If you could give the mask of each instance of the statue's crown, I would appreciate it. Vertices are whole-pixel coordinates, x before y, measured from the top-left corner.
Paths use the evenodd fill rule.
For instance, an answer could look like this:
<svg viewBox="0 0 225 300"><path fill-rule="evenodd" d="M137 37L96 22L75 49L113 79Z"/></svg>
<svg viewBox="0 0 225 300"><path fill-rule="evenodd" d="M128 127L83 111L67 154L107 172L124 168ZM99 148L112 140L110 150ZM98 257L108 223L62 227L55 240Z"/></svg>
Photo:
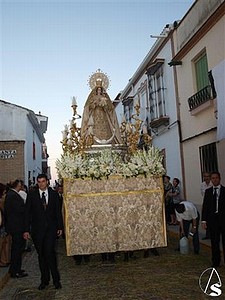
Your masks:
<svg viewBox="0 0 225 300"><path fill-rule="evenodd" d="M107 75L100 70L102 69L99 69L89 77L89 85L92 90L96 88L97 87L101 87L105 89L103 90L107 90L107 89L109 85L109 79Z"/></svg>

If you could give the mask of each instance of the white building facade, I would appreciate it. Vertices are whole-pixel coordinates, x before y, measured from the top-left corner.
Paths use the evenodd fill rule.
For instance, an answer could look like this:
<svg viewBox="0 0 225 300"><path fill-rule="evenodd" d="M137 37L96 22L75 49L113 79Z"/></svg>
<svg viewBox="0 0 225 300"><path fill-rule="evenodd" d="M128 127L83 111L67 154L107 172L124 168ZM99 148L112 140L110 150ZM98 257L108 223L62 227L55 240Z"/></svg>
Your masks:
<svg viewBox="0 0 225 300"><path fill-rule="evenodd" d="M153 46L135 73L131 78L129 82L121 94L120 99L124 107L124 114L127 122L131 122L135 104L138 101L140 105L140 117L143 122L142 125L146 127L152 138L152 143L155 147L159 148L164 156L164 166L168 175L172 178L176 177L180 179L182 188L182 165L180 153L179 117L177 114L177 104L174 81L174 74L173 69L167 64L171 61L173 54L173 44L172 33L174 29L174 25L167 25L164 29L162 33L164 37L158 38Z"/></svg>
<svg viewBox="0 0 225 300"><path fill-rule="evenodd" d="M26 185L34 184L38 174L43 172L43 145L45 141L42 128L34 112L26 108L7 102L0 100L0 152L1 156L0 161L0 182L4 184L12 180L19 179L23 179ZM47 118L45 117L45 126L47 130Z"/></svg>
<svg viewBox="0 0 225 300"><path fill-rule="evenodd" d="M198 0L193 4L191 8L181 21L174 33L174 39L176 43L175 54L172 60L173 67L176 74L179 103L179 111L181 123L181 139L184 173L184 178L186 189L186 198L198 204L202 204L202 198L200 192L200 185L202 181L204 172L220 171L222 178L222 182L225 183L225 165L224 165L225 153L225 76L225 1L218 0L210 1ZM178 62L183 64L176 65Z"/></svg>

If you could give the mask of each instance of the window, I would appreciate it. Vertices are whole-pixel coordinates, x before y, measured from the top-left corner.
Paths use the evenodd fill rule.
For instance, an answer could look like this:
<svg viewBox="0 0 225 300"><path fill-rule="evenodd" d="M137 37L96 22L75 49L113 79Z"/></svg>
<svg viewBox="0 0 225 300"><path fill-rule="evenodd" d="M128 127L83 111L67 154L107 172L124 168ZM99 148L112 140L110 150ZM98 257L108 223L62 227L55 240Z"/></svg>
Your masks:
<svg viewBox="0 0 225 300"><path fill-rule="evenodd" d="M192 114L193 115L206 108L210 106L211 105L209 101L216 97L216 92L214 84L214 80L211 71L208 71L208 66L207 57L205 52L202 53L202 54L198 56L198 58L194 60L194 64L196 80L196 87L197 91L195 94L188 98L188 103L190 110Z"/></svg>
<svg viewBox="0 0 225 300"><path fill-rule="evenodd" d="M33 142L33 160L37 159L36 158L36 151L35 142Z"/></svg>
<svg viewBox="0 0 225 300"><path fill-rule="evenodd" d="M124 114L127 122L128 120L130 123L131 119L131 115L132 117L134 106L133 108L134 104L133 97L130 97L126 98L126 99L123 104L124 106Z"/></svg>
<svg viewBox="0 0 225 300"><path fill-rule="evenodd" d="M148 78L149 94L150 114L150 118L151 120L158 119L164 116L166 116L165 97L165 92L164 94L165 89L164 84L163 64L161 64L159 68L153 74L148 72Z"/></svg>
<svg viewBox="0 0 225 300"><path fill-rule="evenodd" d="M147 118L147 99L146 90L145 90L141 93L140 97L140 101L141 113L141 119L144 120Z"/></svg>
<svg viewBox="0 0 225 300"><path fill-rule="evenodd" d="M204 88L209 85L208 71L208 67L207 56L205 52L204 53L203 52L194 63L195 65L196 81L197 91L199 91L203 89Z"/></svg>
<svg viewBox="0 0 225 300"><path fill-rule="evenodd" d="M200 155L200 159L201 169L202 174L205 172L209 172L216 171L218 170L217 151L216 147L216 143L210 143L212 144L205 145L199 148Z"/></svg>
<svg viewBox="0 0 225 300"><path fill-rule="evenodd" d="M32 155L34 161L36 158L36 152L35 137L35 133L33 129L33 136L32 151Z"/></svg>

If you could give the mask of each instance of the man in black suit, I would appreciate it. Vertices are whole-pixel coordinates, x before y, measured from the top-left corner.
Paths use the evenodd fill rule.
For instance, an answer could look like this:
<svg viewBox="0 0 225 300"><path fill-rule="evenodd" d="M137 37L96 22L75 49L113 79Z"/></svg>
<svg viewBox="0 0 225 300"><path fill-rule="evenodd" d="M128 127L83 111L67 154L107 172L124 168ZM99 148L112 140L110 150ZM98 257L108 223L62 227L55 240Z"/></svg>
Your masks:
<svg viewBox="0 0 225 300"><path fill-rule="evenodd" d="M211 240L212 258L213 267L219 267L221 258L220 255L220 234L222 237L222 242L223 248L224 260L225 262L225 187L220 184L221 178L219 172L211 172L211 181L213 185L212 187L207 189L205 193L203 201L202 214L202 225L203 229L208 228L210 233Z"/></svg>
<svg viewBox="0 0 225 300"><path fill-rule="evenodd" d="M22 254L24 247L24 240L23 238L24 226L25 206L24 201L18 192L20 191L21 187L21 180L15 180L11 185L9 190L6 195L5 202L4 212L5 216L5 222L6 232L10 234L12 238L11 253L11 264L9 270L9 272L13 278L19 278L24 277L28 275L26 272L21 269L22 261Z"/></svg>
<svg viewBox="0 0 225 300"><path fill-rule="evenodd" d="M38 288L42 290L49 284L50 278L50 273L51 271L54 286L57 290L61 288L60 277L57 265L57 261L55 248L56 244L56 238L62 234L63 227L62 214L60 208L60 203L59 196L57 192L48 187L48 180L46 174L39 174L37 177L38 188L28 194L26 203L25 220L25 227L24 238L28 239L30 236L29 232L31 227L31 234L38 256L39 266L41 274L41 282Z"/></svg>

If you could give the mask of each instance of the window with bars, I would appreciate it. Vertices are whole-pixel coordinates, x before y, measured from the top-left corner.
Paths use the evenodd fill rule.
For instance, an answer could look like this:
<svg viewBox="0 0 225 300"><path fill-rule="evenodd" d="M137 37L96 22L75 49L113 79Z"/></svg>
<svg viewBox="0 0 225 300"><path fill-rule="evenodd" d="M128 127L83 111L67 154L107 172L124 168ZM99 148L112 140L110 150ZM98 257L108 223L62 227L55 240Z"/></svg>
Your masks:
<svg viewBox="0 0 225 300"><path fill-rule="evenodd" d="M215 89L213 76L211 71L208 71L208 65L206 52L204 51L197 58L193 60L195 72L196 86L196 93L190 97L188 99L188 103L190 110L191 111L201 106L201 105L206 103L207 101L212 99L216 97L216 93Z"/></svg>
<svg viewBox="0 0 225 300"><path fill-rule="evenodd" d="M201 170L202 174L206 172L218 171L217 151L216 147L216 143L211 143L200 147L199 148L200 158Z"/></svg>
<svg viewBox="0 0 225 300"><path fill-rule="evenodd" d="M164 83L163 64L156 70L157 71L153 74L148 75L149 94L150 114L151 121L152 120L157 119L161 117L166 116L165 95L164 91L165 91Z"/></svg>

